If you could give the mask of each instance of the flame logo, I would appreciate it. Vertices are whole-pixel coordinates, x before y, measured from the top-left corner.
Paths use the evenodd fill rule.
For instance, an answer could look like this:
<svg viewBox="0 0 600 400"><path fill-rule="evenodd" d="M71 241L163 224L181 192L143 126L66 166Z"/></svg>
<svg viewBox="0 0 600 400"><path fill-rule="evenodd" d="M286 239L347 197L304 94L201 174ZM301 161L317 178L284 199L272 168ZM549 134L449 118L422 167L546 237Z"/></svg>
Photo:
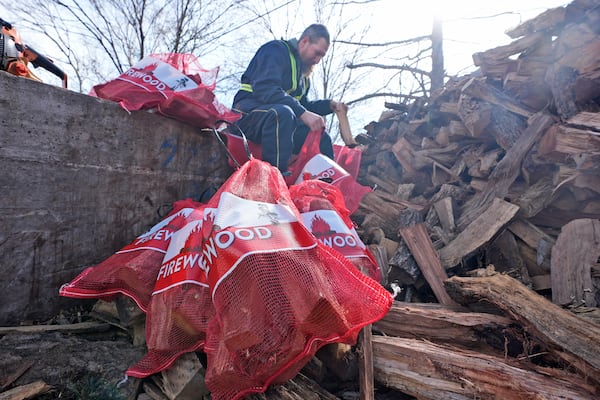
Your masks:
<svg viewBox="0 0 600 400"><path fill-rule="evenodd" d="M190 232L183 247L181 248L180 253L201 252L202 248L203 238L202 232L203 228L203 225L198 225Z"/></svg>
<svg viewBox="0 0 600 400"><path fill-rule="evenodd" d="M331 235L337 232L332 230L330 226L323 218L316 214L311 221L311 232L317 237L321 237Z"/></svg>

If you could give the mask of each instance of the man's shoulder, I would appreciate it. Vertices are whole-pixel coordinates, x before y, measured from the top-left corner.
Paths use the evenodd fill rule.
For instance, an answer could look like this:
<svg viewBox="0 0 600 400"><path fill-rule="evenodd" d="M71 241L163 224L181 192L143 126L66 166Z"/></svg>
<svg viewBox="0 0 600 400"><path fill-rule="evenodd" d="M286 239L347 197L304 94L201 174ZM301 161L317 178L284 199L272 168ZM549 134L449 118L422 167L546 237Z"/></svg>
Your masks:
<svg viewBox="0 0 600 400"><path fill-rule="evenodd" d="M284 40L272 40L265 43L261 46L261 49L268 50L286 50L287 52L287 47Z"/></svg>

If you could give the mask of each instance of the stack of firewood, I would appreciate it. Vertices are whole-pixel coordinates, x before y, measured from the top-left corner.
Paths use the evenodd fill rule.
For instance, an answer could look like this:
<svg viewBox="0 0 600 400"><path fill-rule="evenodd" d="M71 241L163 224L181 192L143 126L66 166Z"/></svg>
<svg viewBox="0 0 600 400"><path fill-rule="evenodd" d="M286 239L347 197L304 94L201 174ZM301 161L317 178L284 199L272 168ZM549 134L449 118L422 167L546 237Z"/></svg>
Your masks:
<svg viewBox="0 0 600 400"><path fill-rule="evenodd" d="M383 283L396 292L398 302L388 316L374 326L376 334L372 338L376 381L422 399L593 398L600 395L600 327L598 319L600 299L600 0L576 0L564 7L551 9L507 32L514 42L472 56L479 71L468 76L450 79L444 89L410 105L389 105L378 122L372 122L356 140L366 145L358 181L376 189L365 196L353 217L363 238L383 269Z"/></svg>

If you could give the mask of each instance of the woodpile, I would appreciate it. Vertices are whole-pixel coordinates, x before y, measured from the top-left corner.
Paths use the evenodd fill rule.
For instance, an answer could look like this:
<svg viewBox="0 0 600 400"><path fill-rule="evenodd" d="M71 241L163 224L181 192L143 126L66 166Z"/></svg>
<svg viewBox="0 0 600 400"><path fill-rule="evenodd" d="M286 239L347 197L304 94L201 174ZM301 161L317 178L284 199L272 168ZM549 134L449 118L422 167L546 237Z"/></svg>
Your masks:
<svg viewBox="0 0 600 400"><path fill-rule="evenodd" d="M554 398L587 399L600 397L600 190L600 0L576 0L566 6L551 9L507 32L513 40L510 44L472 55L478 71L468 76L450 79L444 88L427 99L406 106L390 104L379 120L367 126L367 134L355 138L365 147L358 181L376 189L364 197L354 218L366 242L382 268L384 284L396 293L397 303L385 318L373 326L372 346L375 382L421 399L487 399Z"/></svg>

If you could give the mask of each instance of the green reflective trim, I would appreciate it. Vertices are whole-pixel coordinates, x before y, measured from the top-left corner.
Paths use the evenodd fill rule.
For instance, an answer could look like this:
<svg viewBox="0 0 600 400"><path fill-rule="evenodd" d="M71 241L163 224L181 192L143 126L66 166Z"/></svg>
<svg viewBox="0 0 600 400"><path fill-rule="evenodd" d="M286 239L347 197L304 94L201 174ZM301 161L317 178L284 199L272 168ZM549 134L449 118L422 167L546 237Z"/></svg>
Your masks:
<svg viewBox="0 0 600 400"><path fill-rule="evenodd" d="M241 86L240 90L246 91L249 92L253 92L252 86L250 84L244 83Z"/></svg>

